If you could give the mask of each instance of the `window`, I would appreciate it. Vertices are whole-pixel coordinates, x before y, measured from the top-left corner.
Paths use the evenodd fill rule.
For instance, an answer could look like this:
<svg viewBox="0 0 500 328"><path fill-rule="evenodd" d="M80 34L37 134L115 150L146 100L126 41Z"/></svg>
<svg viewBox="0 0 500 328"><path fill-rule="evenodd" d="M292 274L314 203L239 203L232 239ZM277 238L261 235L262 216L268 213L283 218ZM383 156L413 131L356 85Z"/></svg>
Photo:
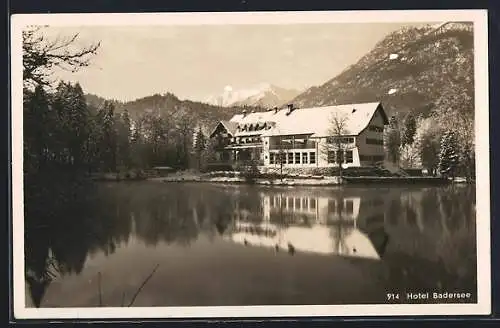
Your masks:
<svg viewBox="0 0 500 328"><path fill-rule="evenodd" d="M301 203L301 199L299 198L295 198L294 201L294 209L296 210L300 210Z"/></svg>
<svg viewBox="0 0 500 328"><path fill-rule="evenodd" d="M328 199L328 213L336 213L337 209L336 205L336 201L334 199L330 199L329 201Z"/></svg>
<svg viewBox="0 0 500 328"><path fill-rule="evenodd" d="M316 209L316 200L315 198L311 198L309 204L310 204L310 208L312 209Z"/></svg>
<svg viewBox="0 0 500 328"><path fill-rule="evenodd" d="M353 213L353 201L351 200L346 200L346 213L350 215L354 214Z"/></svg>
<svg viewBox="0 0 500 328"><path fill-rule="evenodd" d="M316 153L314 152L310 152L309 154L310 156L309 161L310 159L310 164L315 164L316 162Z"/></svg>
<svg viewBox="0 0 500 328"><path fill-rule="evenodd" d="M327 160L329 164L334 163L335 163L335 151L328 151L327 156Z"/></svg>
<svg viewBox="0 0 500 328"><path fill-rule="evenodd" d="M303 152L305 153L302 153L302 162L303 164L307 164L308 163L308 159L307 152Z"/></svg>
<svg viewBox="0 0 500 328"><path fill-rule="evenodd" d="M336 158L336 162L339 163L343 163L344 161L344 155L343 151L337 151L336 154L337 155Z"/></svg>
<svg viewBox="0 0 500 328"><path fill-rule="evenodd" d="M293 153L288 153L288 164L293 164Z"/></svg>
<svg viewBox="0 0 500 328"><path fill-rule="evenodd" d="M383 127L375 126L369 126L368 129L370 131L379 132L383 132L384 128Z"/></svg>
<svg viewBox="0 0 500 328"><path fill-rule="evenodd" d="M303 199L302 197L302 209L306 210L308 207L307 203L308 199L309 198L304 197Z"/></svg>
<svg viewBox="0 0 500 328"><path fill-rule="evenodd" d="M384 160L384 155L374 155L373 157L373 161L375 162L379 162Z"/></svg>
<svg viewBox="0 0 500 328"><path fill-rule="evenodd" d="M270 207L275 207L275 201L274 197L270 197Z"/></svg>
<svg viewBox="0 0 500 328"><path fill-rule="evenodd" d="M270 158L270 164L275 164L275 154L273 153L271 153L269 154Z"/></svg>
<svg viewBox="0 0 500 328"><path fill-rule="evenodd" d="M366 138L366 144L383 145L383 140L370 138Z"/></svg>
<svg viewBox="0 0 500 328"><path fill-rule="evenodd" d="M274 164L280 164L280 154L278 153L273 153L274 159Z"/></svg>
<svg viewBox="0 0 500 328"><path fill-rule="evenodd" d="M353 154L352 150L348 150L347 152L346 150L346 163L353 163Z"/></svg>
<svg viewBox="0 0 500 328"><path fill-rule="evenodd" d="M300 164L300 159L301 157L299 152L296 152L295 155L295 164Z"/></svg>

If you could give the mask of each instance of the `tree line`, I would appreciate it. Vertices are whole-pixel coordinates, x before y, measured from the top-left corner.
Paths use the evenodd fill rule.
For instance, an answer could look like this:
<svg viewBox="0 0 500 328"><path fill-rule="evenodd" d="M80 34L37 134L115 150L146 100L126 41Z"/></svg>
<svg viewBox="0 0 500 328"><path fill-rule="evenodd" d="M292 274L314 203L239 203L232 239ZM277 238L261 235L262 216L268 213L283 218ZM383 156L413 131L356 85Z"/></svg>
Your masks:
<svg viewBox="0 0 500 328"><path fill-rule="evenodd" d="M390 118L389 124L384 133L384 141L387 157L390 161L404 168L425 168L432 175L451 177L463 176L469 180L473 180L475 176L475 151L474 147L473 114L457 112L451 115L447 113L433 113L428 116L416 115L411 112L399 119L395 116Z"/></svg>
<svg viewBox="0 0 500 328"><path fill-rule="evenodd" d="M196 127L195 122L187 110L180 109L174 117L167 117L155 112L146 112L132 120L127 110L120 113L116 111L112 102L105 101L99 108L87 105L82 87L77 83L60 82L54 92L48 92L40 84L32 91L26 89L24 93L24 124L25 144L24 151L25 173L31 173L53 171L67 171L84 173L113 172L124 170L149 168L155 166L168 166L178 169L203 166L207 141L201 127Z"/></svg>

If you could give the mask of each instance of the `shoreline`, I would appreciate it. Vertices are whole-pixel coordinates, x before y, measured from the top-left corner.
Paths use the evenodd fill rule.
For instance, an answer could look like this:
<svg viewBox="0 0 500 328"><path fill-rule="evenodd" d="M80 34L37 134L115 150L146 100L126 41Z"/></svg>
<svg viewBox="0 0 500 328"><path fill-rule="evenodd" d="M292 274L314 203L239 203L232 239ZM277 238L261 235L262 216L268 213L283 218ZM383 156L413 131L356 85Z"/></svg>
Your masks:
<svg viewBox="0 0 500 328"><path fill-rule="evenodd" d="M382 184L387 185L427 185L474 184L474 181L467 181L463 178L458 177L453 180L439 177L419 176L392 177L382 176L345 176L341 178L336 176L290 175L282 177L266 177L245 178L238 174L224 175L201 174L194 172L187 172L184 174L177 174L162 176L149 176L126 178L122 177L118 178L113 174L106 175L92 180L106 182L126 182L149 181L167 183L210 183L233 184L280 186L329 186L352 185L378 185Z"/></svg>
<svg viewBox="0 0 500 328"><path fill-rule="evenodd" d="M212 178L190 177L159 177L155 178L149 178L145 180L166 183L185 183L189 182L206 183L238 184L257 185L286 186L336 186L344 184L338 181L338 177L326 177L322 179L299 179L287 178L271 180L269 179L260 179L256 178L254 181L250 181L237 177L216 177Z"/></svg>
<svg viewBox="0 0 500 328"><path fill-rule="evenodd" d="M418 185L422 184L429 185L457 185L474 184L474 182L467 182L463 180L447 180L442 178L428 177L368 177L344 177L340 182L338 177L324 177L320 179L297 178L269 179L261 179L257 178L253 181L249 181L238 177L215 177L211 178L195 177L156 177L146 179L146 180L165 183L214 183L237 184L256 185L279 186L329 186L352 185L377 185L381 184L392 185Z"/></svg>

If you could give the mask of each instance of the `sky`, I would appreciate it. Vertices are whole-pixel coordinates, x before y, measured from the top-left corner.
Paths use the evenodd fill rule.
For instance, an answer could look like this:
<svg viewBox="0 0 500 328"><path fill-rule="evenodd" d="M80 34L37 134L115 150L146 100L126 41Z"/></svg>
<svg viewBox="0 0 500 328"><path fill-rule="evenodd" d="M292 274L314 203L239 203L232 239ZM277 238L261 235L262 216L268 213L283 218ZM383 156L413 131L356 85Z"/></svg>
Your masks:
<svg viewBox="0 0 500 328"><path fill-rule="evenodd" d="M85 91L110 99L127 101L158 93L171 92L180 98L203 101L210 96L221 94L224 89L248 89L263 83L268 83L281 87L301 90L325 83L368 52L389 33L410 23L369 23L335 24L254 25L121 26L48 27L45 32L49 38L69 36L79 32L77 47L100 41L101 46L89 66L75 73L60 71L54 72L54 77L80 83Z"/></svg>

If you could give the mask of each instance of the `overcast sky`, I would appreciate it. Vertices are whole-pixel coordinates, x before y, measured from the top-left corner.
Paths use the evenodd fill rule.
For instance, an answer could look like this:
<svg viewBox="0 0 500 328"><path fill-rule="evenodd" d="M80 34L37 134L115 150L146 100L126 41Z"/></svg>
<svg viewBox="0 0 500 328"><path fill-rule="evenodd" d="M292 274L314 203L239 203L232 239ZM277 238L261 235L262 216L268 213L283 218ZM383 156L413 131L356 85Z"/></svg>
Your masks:
<svg viewBox="0 0 500 328"><path fill-rule="evenodd" d="M376 43L389 33L407 24L372 23L368 24L351 24L250 25L162 26L98 27L94 26L57 28L51 28L46 32L52 37L56 35L64 36L79 32L81 45L101 40L101 47L89 66L76 73L58 72L56 77L73 81L79 81L86 92L121 100L131 100L156 93L172 92L181 99L204 100L209 96L219 94L229 85L235 90L251 88L261 83L270 83L281 87L301 89L326 82L373 48Z"/></svg>

